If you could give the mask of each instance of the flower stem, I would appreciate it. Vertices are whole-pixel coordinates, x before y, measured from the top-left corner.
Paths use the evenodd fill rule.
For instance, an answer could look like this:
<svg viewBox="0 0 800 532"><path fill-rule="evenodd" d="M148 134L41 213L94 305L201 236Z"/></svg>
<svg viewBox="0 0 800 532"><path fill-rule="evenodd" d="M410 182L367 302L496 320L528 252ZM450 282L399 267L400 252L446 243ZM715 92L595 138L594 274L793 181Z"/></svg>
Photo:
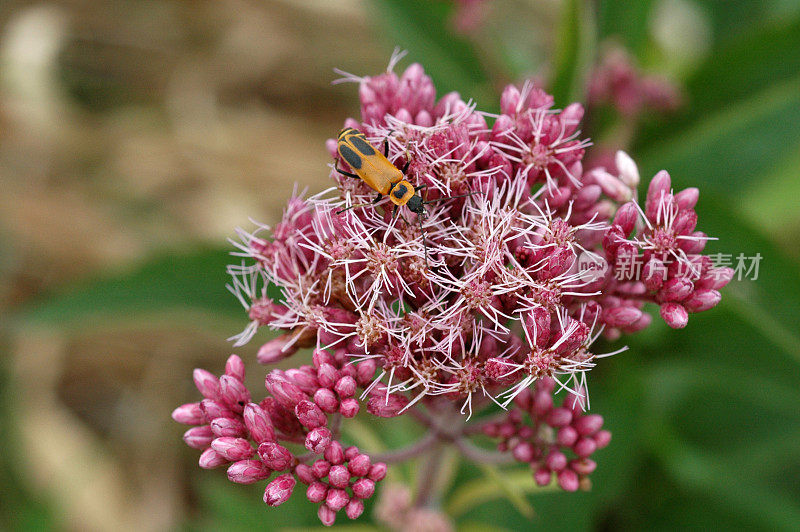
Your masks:
<svg viewBox="0 0 800 532"><path fill-rule="evenodd" d="M370 456L373 462L395 463L405 461L423 454L440 441L439 436L435 433L428 433L427 435L410 446L404 448L377 454Z"/></svg>
<svg viewBox="0 0 800 532"><path fill-rule="evenodd" d="M439 475L443 462L444 446L438 445L430 452L425 460L420 462L420 466L417 483L417 494L415 502L415 506L419 508L426 507L436 495L436 491L440 484L439 479Z"/></svg>

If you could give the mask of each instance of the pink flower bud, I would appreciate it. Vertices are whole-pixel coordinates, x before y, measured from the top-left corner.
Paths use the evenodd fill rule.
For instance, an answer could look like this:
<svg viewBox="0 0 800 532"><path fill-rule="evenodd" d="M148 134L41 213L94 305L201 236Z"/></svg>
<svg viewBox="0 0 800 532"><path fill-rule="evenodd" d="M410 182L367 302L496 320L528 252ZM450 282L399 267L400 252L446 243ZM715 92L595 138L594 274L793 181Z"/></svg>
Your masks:
<svg viewBox="0 0 800 532"><path fill-rule="evenodd" d="M572 426L566 426L559 429L557 436L557 442L560 446L565 447L571 447L578 439L579 435L576 429Z"/></svg>
<svg viewBox="0 0 800 532"><path fill-rule="evenodd" d="M589 415L581 416L573 421L572 425L580 436L585 436L593 435L602 428L603 422L602 416L595 414L591 414Z"/></svg>
<svg viewBox="0 0 800 532"><path fill-rule="evenodd" d="M710 289L719 290L728 284L732 279L735 272L732 268L722 267L724 268L712 268L704 275L701 278L695 285L696 288L701 289Z"/></svg>
<svg viewBox="0 0 800 532"><path fill-rule="evenodd" d="M305 441L305 447L310 451L316 454L322 454L330 446L332 438L331 431L324 427L321 427L314 429L307 434Z"/></svg>
<svg viewBox="0 0 800 532"><path fill-rule="evenodd" d="M204 397L208 399L215 400L219 399L220 386L219 379L215 376L206 370L198 368L194 370L193 375L194 382L197 388Z"/></svg>
<svg viewBox="0 0 800 532"><path fill-rule="evenodd" d="M564 490L569 492L573 492L578 490L579 486L579 481L578 476L573 470L569 469L564 469L558 473L557 478L559 486Z"/></svg>
<svg viewBox="0 0 800 532"><path fill-rule="evenodd" d="M356 519L363 513L364 509L364 503L360 500L356 499L352 499L345 508L345 512L348 518L352 520Z"/></svg>
<svg viewBox="0 0 800 532"><path fill-rule="evenodd" d="M207 419L211 420L222 417L227 417L232 418L236 417L236 414L226 407L216 401L208 399L204 399L200 404L201 409Z"/></svg>
<svg viewBox="0 0 800 532"><path fill-rule="evenodd" d="M277 477L271 482L267 486L265 490L263 500L269 506L277 506L282 504L288 500L291 495L295 485L296 485L296 481L292 475L287 473Z"/></svg>
<svg viewBox="0 0 800 532"><path fill-rule="evenodd" d="M329 472L329 482L331 486L339 488L344 488L348 487L350 479L350 474L347 468L343 465L333 465Z"/></svg>
<svg viewBox="0 0 800 532"><path fill-rule="evenodd" d="M487 376L499 384L503 384L506 385L514 383L518 378L518 372L515 372L513 364L509 360L501 358L494 357L488 359L484 366L484 370ZM518 394L515 398L516 403L516 399L522 394Z"/></svg>
<svg viewBox="0 0 800 532"><path fill-rule="evenodd" d="M267 375L265 385L277 402L286 408L293 410L296 404L303 400L308 398L301 389L273 371L273 372Z"/></svg>
<svg viewBox="0 0 800 532"><path fill-rule="evenodd" d="M242 460L232 463L227 471L228 478L231 482L243 484L251 484L269 477L272 472L264 463L259 460Z"/></svg>
<svg viewBox="0 0 800 532"><path fill-rule="evenodd" d="M535 483L539 486L545 486L549 485L552 479L552 473L550 469L542 467L536 470L534 477Z"/></svg>
<svg viewBox="0 0 800 532"><path fill-rule="evenodd" d="M376 363L372 358L359 363L356 368L357 377L356 378L359 385L363 387L369 384L374 376L376 369Z"/></svg>
<svg viewBox="0 0 800 532"><path fill-rule="evenodd" d="M572 420L573 414L570 409L563 407L559 407L550 411L546 418L548 425L555 427L562 427L570 424Z"/></svg>
<svg viewBox="0 0 800 532"><path fill-rule="evenodd" d="M539 417L543 417L552 409L553 405L552 397L548 391L538 390L534 393L532 405L532 413Z"/></svg>
<svg viewBox="0 0 800 532"><path fill-rule="evenodd" d="M608 326L613 327L625 327L631 325L642 317L642 311L636 307L626 306L622 306L603 310L603 319Z"/></svg>
<svg viewBox="0 0 800 532"><path fill-rule="evenodd" d="M572 460L569 464L569 468L576 472L579 475L583 476L591 474L596 468L597 463L588 458L581 458L583 459Z"/></svg>
<svg viewBox="0 0 800 532"><path fill-rule="evenodd" d="M311 467L313 473L316 478L321 479L326 477L329 473L331 466L330 462L321 459L314 462Z"/></svg>
<svg viewBox="0 0 800 532"><path fill-rule="evenodd" d="M331 526L335 523L336 517L336 511L330 508L325 504L321 504L318 510L318 516L323 525L327 526Z"/></svg>
<svg viewBox="0 0 800 532"><path fill-rule="evenodd" d="M360 499L368 499L373 495L375 487L375 482L367 478L363 478L356 481L352 486L353 494Z"/></svg>
<svg viewBox="0 0 800 532"><path fill-rule="evenodd" d="M245 376L245 368L244 364L242 360L238 355L232 354L226 362L225 369L225 373L243 383Z"/></svg>
<svg viewBox="0 0 800 532"><path fill-rule="evenodd" d="M409 402L406 397L398 395L390 395L387 400L385 396L373 396L368 400L367 409L369 413L378 417L388 418L398 416L408 403Z"/></svg>
<svg viewBox="0 0 800 532"><path fill-rule="evenodd" d="M351 445L351 446L344 450L344 459L348 461L348 462L352 460L361 453L355 445Z"/></svg>
<svg viewBox="0 0 800 532"><path fill-rule="evenodd" d="M566 467L567 463L567 459L565 455L559 451L553 449L547 456L545 460L545 464L550 470L555 471L561 471Z"/></svg>
<svg viewBox="0 0 800 532"><path fill-rule="evenodd" d="M218 453L212 448L208 448L200 455L199 460L199 466L204 469L212 469L220 466L229 462L222 455Z"/></svg>
<svg viewBox="0 0 800 532"><path fill-rule="evenodd" d="M527 463L534 459L535 454L534 450L534 446L529 442L522 442L512 447L512 454L516 460L520 462Z"/></svg>
<svg viewBox="0 0 800 532"><path fill-rule="evenodd" d="M197 449L206 449L216 437L213 432L210 426L206 425L191 428L184 433L183 438L184 441L189 447Z"/></svg>
<svg viewBox="0 0 800 532"><path fill-rule="evenodd" d="M315 481L310 483L306 492L307 499L313 503L319 503L326 499L328 489L327 485L319 481Z"/></svg>
<svg viewBox="0 0 800 532"><path fill-rule="evenodd" d="M600 186L606 196L617 202L629 202L633 195L631 188L624 183L618 178L612 175L599 167L589 171L590 177L596 184Z"/></svg>
<svg viewBox="0 0 800 532"><path fill-rule="evenodd" d="M243 416L245 424L253 440L257 443L261 443L267 441L276 441L275 433L271 422L266 412L258 405L254 403L248 403L244 409Z"/></svg>
<svg viewBox="0 0 800 532"><path fill-rule="evenodd" d="M587 457L591 455L596 449L596 444L593 439L589 438L582 438L577 441L573 447L573 450L577 456L582 457Z"/></svg>
<svg viewBox="0 0 800 532"><path fill-rule="evenodd" d="M304 392L308 394L313 394L320 387L319 382L316 376L316 370L313 370L310 366L306 366L312 369L313 374L308 371L305 371L301 369L287 369L285 373L287 379L300 388Z"/></svg>
<svg viewBox="0 0 800 532"><path fill-rule="evenodd" d="M301 400L295 407L295 412L300 423L309 429L313 429L327 425L327 417L317 405L308 400Z"/></svg>
<svg viewBox="0 0 800 532"><path fill-rule="evenodd" d="M335 384L340 377L338 370L332 365L327 363L323 363L318 370L318 378L321 386L328 388L333 388Z"/></svg>
<svg viewBox="0 0 800 532"><path fill-rule="evenodd" d="M314 394L314 401L324 412L333 413L339 409L339 402L334 392L327 388L319 388Z"/></svg>
<svg viewBox="0 0 800 532"><path fill-rule="evenodd" d="M316 478L311 467L305 464L298 464L295 468L294 472L298 479L304 484L309 485L314 482Z"/></svg>
<svg viewBox="0 0 800 532"><path fill-rule="evenodd" d="M652 221L656 220L657 209L660 202L670 193L671 185L671 180L669 175L665 170L661 170L654 176L649 185L646 200L646 216Z"/></svg>
<svg viewBox="0 0 800 532"><path fill-rule="evenodd" d="M654 291L659 290L663 284L667 274L667 269L663 262L656 258L651 258L644 266L642 270L642 276L644 284L649 290Z"/></svg>
<svg viewBox="0 0 800 532"><path fill-rule="evenodd" d="M211 429L214 434L219 437L242 437L246 436L247 430L244 424L236 418L215 418L210 425Z"/></svg>
<svg viewBox="0 0 800 532"><path fill-rule="evenodd" d="M589 184L582 187L573 197L574 202L573 205L576 210L582 211L591 207L597 203L603 190L597 185L593 184Z"/></svg>
<svg viewBox="0 0 800 532"><path fill-rule="evenodd" d="M284 447L276 443L270 442L262 442L258 448L258 454L266 465L271 469L276 471L280 471L288 469L294 461L294 457L290 451Z"/></svg>
<svg viewBox="0 0 800 532"><path fill-rule="evenodd" d="M342 489L333 488L328 490L327 495L325 501L327 506L334 511L338 511L346 506L350 500L346 492Z"/></svg>
<svg viewBox="0 0 800 532"><path fill-rule="evenodd" d="M341 444L337 441L332 441L328 448L325 450L324 455L325 459L332 464L336 465L344 463L344 450Z"/></svg>
<svg viewBox="0 0 800 532"><path fill-rule="evenodd" d="M684 328L688 322L688 314L685 308L681 305L677 303L666 303L660 307L660 315L670 328L679 329Z"/></svg>
<svg viewBox="0 0 800 532"><path fill-rule="evenodd" d="M229 461L236 461L250 458L255 452L249 441L243 438L227 437L219 437L211 442L211 448L221 455Z"/></svg>
<svg viewBox="0 0 800 532"><path fill-rule="evenodd" d="M372 464L369 456L365 454L358 454L355 456L350 458L348 464L348 469L353 476L364 477L368 475ZM355 452L359 452L357 448Z"/></svg>
<svg viewBox="0 0 800 532"><path fill-rule="evenodd" d="M223 402L235 412L242 412L245 404L250 402L250 393L241 381L229 375L223 375L220 379L220 396Z"/></svg>
<svg viewBox="0 0 800 532"><path fill-rule="evenodd" d="M616 152L615 157L615 165L619 173L619 177L622 182L633 189L637 187L640 181L640 177L637 166L630 156L622 150Z"/></svg>
<svg viewBox="0 0 800 532"><path fill-rule="evenodd" d="M683 304L689 312L700 312L708 310L717 305L721 299L721 294L715 290L695 290L683 303Z"/></svg>
<svg viewBox="0 0 800 532"><path fill-rule="evenodd" d="M680 210L692 210L696 205L699 198L699 189L691 187L683 190L675 194L674 198L676 203Z"/></svg>
<svg viewBox="0 0 800 532"><path fill-rule="evenodd" d="M348 418L352 418L356 416L360 410L360 406L358 402L355 398L348 398L343 400L342 400L339 411L343 417Z"/></svg>
<svg viewBox="0 0 800 532"><path fill-rule="evenodd" d="M500 101L500 105L501 113L505 115L512 115L516 114L518 106L520 105L520 100L521 96L519 90L514 85L510 84L505 87L502 93Z"/></svg>
<svg viewBox="0 0 800 532"><path fill-rule="evenodd" d="M676 235L688 235L694 231L696 227L698 219L697 214L692 210L688 210L686 211L680 211L673 222L672 227Z"/></svg>
<svg viewBox="0 0 800 532"><path fill-rule="evenodd" d="M200 403L187 403L176 408L172 413L172 417L176 422L189 425L199 425L206 422L205 416L200 406Z"/></svg>
<svg viewBox="0 0 800 532"><path fill-rule="evenodd" d="M613 223L621 228L624 235L630 235L634 228L638 219L639 213L635 203L629 202L622 205L616 212Z"/></svg>
<svg viewBox="0 0 800 532"><path fill-rule="evenodd" d="M298 351L295 345L287 347L288 343L291 339L291 334L285 334L267 342L261 346L257 354L257 359L260 364L265 365L272 364L289 357Z"/></svg>
<svg viewBox="0 0 800 532"><path fill-rule="evenodd" d="M339 379L335 384L334 389L340 398L349 398L354 396L356 388L356 382L354 378L349 376L344 376Z"/></svg>
<svg viewBox="0 0 800 532"><path fill-rule="evenodd" d="M386 464L381 462L377 462L371 466L367 477L374 482L378 482L383 479L386 475L388 469Z"/></svg>
<svg viewBox="0 0 800 532"><path fill-rule="evenodd" d="M597 449L601 449L605 447L610 443L611 437L611 433L606 430L601 430L594 435L593 438L595 442Z"/></svg>

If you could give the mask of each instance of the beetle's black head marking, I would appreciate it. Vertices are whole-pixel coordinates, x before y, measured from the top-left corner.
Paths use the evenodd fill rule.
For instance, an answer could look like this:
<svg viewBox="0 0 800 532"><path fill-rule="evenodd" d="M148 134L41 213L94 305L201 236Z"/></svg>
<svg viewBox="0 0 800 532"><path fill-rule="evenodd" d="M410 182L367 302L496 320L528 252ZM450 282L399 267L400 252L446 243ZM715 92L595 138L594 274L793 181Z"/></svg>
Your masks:
<svg viewBox="0 0 800 532"><path fill-rule="evenodd" d="M413 212L421 216L424 212L424 207L422 199L419 195L415 194L409 200L407 204L408 208Z"/></svg>
<svg viewBox="0 0 800 532"><path fill-rule="evenodd" d="M346 145L340 144L338 148L340 154L350 166L354 169L360 169L362 166L362 158L356 153L352 150Z"/></svg>

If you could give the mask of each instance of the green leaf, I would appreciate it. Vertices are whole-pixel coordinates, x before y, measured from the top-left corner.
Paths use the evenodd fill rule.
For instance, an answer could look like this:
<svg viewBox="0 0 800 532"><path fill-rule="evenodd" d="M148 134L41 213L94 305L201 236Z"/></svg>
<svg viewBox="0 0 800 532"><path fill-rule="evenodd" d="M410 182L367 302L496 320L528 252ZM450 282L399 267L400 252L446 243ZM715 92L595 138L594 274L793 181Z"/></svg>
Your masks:
<svg viewBox="0 0 800 532"><path fill-rule="evenodd" d="M743 475L736 465L715 459L713 455L700 452L684 444L677 438L670 436L668 427L664 427L661 433L659 454L665 465L678 482L700 493L714 492L716 498L724 501L731 507L761 521L764 526L782 530L794 530L800 519L800 508L797 501L770 487L757 482L750 476Z"/></svg>
<svg viewBox="0 0 800 532"><path fill-rule="evenodd" d="M592 59L591 55L594 49L594 31L589 11L581 0L569 0L563 4L555 54L554 68L555 72L550 89L558 106L565 106L582 98L586 72Z"/></svg>
<svg viewBox="0 0 800 532"><path fill-rule="evenodd" d="M504 497L512 499L518 509L525 508L520 512L527 517L532 517L534 510L524 499L521 494L526 494L553 491L560 489L554 484L544 487L540 487L536 485L529 470L505 470L500 473L482 468L486 476L469 482L459 486L449 497L445 507L446 511L449 515L457 517L477 505Z"/></svg>
<svg viewBox="0 0 800 532"><path fill-rule="evenodd" d="M758 176L769 171L800 145L800 85L800 77L795 77L788 81L770 86L754 97L717 113L641 153L642 175L649 176L664 167L680 181L691 183L707 193L726 195L734 202L742 204L747 199L741 192L743 188L749 188Z"/></svg>
<svg viewBox="0 0 800 532"><path fill-rule="evenodd" d="M653 0L647 0L632 1L626 0L607 0L598 3L598 22L600 38L604 40L609 38L620 41L629 50L635 53L640 52L648 40L649 20L649 15L652 8Z"/></svg>
<svg viewBox="0 0 800 532"><path fill-rule="evenodd" d="M776 22L766 27L755 26L748 35L715 47L708 56L706 62L699 66L683 84L687 96L684 108L671 118L652 123L639 134L637 143L638 149L647 146L660 144L664 138L678 136L692 124L705 122L707 117L728 109L734 104L750 99L757 103L760 97L754 97L774 85L784 83L796 78L800 67L800 17ZM794 90L800 90L796 84ZM739 111L732 111L733 116ZM748 24L752 23L748 16Z"/></svg>
<svg viewBox="0 0 800 532"><path fill-rule="evenodd" d="M83 282L61 293L31 304L16 316L17 320L32 324L65 327L79 326L96 319L127 319L135 315L137 319L172 312L208 312L219 318L242 318L243 311L236 299L224 288L227 282L226 265L232 262L227 249L204 249L191 253L169 253L154 258L133 269L93 280Z"/></svg>

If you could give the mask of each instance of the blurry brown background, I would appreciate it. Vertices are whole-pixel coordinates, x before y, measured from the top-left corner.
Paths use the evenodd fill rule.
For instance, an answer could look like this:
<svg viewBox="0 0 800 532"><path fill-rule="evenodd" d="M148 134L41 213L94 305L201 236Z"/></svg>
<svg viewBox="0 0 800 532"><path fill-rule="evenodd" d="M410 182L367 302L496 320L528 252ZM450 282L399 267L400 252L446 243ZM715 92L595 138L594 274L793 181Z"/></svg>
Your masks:
<svg viewBox="0 0 800 532"><path fill-rule="evenodd" d="M332 87L333 67L365 73L382 71L391 49L377 44L361 1L215 1L3 2L0 13L0 241L2 245L0 312L35 305L41 298L101 271L127 270L155 252L208 242L221 248L236 226L250 227L249 216L268 223L276 222L295 182L316 192L327 187L325 139L335 135L345 117L358 112L355 86ZM55 508L55 523L77 530L164 530L181 523L187 505L184 472L197 458L180 444L181 429L168 418L171 408L194 397L189 380L191 369L201 364L217 371L230 347L223 339L243 324L211 323L208 317L150 317L78 324L68 329L30 326L5 328L2 346L8 357L3 384L14 427L10 437L23 445L4 449L22 474L20 489ZM8 513L26 511L6 485L0 498ZM10 521L25 527L24 515ZM252 354L250 345L239 353Z"/></svg>

